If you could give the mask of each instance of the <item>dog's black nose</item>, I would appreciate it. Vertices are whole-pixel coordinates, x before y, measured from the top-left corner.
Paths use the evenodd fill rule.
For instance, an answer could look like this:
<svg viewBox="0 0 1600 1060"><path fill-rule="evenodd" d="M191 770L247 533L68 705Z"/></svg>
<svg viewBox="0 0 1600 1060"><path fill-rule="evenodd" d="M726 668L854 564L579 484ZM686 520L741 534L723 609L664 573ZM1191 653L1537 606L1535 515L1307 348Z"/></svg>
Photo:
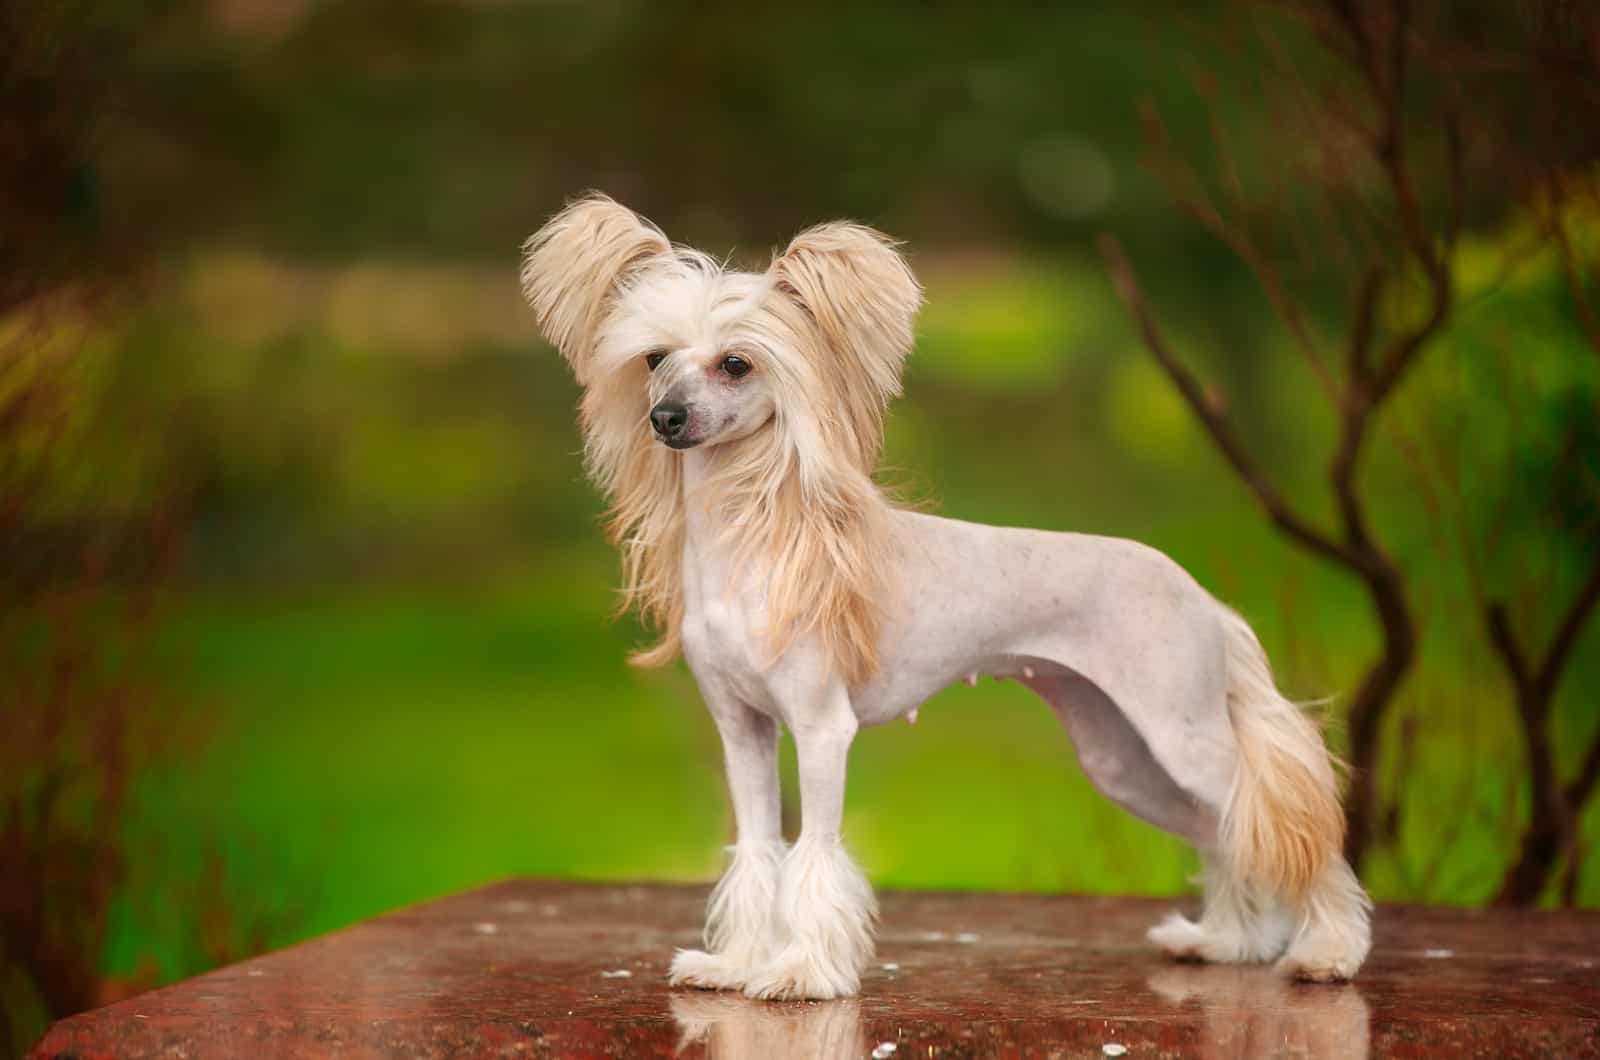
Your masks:
<svg viewBox="0 0 1600 1060"><path fill-rule="evenodd" d="M688 416L687 409L682 403L663 401L650 411L650 420L656 433L663 438L670 441L679 437L686 427Z"/></svg>

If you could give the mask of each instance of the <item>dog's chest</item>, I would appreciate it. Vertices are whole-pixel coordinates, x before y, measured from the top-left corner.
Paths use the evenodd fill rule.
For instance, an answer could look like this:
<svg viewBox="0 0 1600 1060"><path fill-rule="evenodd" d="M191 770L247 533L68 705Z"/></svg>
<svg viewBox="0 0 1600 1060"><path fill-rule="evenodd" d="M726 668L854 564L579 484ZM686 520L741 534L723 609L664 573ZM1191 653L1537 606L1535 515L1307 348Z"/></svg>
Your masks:
<svg viewBox="0 0 1600 1060"><path fill-rule="evenodd" d="M685 613L683 629L683 648L697 678L701 683L711 679L750 706L763 710L768 698L761 662L757 655L765 642L762 632L755 628L744 609L713 597L700 600Z"/></svg>

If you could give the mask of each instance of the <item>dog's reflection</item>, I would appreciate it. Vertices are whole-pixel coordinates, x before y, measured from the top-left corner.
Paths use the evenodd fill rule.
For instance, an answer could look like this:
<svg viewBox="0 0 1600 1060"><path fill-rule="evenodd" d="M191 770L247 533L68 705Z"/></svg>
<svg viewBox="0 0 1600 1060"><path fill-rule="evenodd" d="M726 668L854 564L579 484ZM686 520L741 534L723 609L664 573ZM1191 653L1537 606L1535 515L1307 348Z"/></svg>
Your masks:
<svg viewBox="0 0 1600 1060"><path fill-rule="evenodd" d="M1293 983L1267 968L1217 965L1169 965L1147 978L1148 987L1173 1006L1197 1005L1203 1019L1197 1055L1204 1057L1310 1057L1361 1060L1369 1056L1369 1007L1356 987ZM670 1007L679 1029L679 1051L699 1043L710 1060L859 1057L867 1052L856 1000L784 1004L754 1001L735 995L694 992L673 994Z"/></svg>
<svg viewBox="0 0 1600 1060"><path fill-rule="evenodd" d="M785 1004L755 1001L743 997L705 993L684 993L671 995L671 1010L680 1032L678 1051L701 1042L708 1060L742 1060L757 1057L775 1060L850 1057L861 1057L867 1050L861 1032L858 1004L855 1000Z"/></svg>
<svg viewBox="0 0 1600 1060"><path fill-rule="evenodd" d="M1361 1060L1369 1055L1369 1008L1357 988L1349 984L1334 986L1291 982L1268 968L1219 965L1173 965L1153 974L1146 983L1154 992L1175 1006L1197 1001L1205 1021L1198 1055L1205 1057L1319 1057Z"/></svg>

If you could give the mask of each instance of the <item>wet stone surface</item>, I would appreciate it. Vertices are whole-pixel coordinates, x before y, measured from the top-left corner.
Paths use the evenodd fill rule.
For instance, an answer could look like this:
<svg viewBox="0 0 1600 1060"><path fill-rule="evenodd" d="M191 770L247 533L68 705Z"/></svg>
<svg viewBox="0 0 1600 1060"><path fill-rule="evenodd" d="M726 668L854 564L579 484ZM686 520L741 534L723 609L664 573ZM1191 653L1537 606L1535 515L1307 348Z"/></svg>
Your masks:
<svg viewBox="0 0 1600 1060"><path fill-rule="evenodd" d="M475 1056L896 1057L1060 1056L1383 1057L1600 1055L1600 914L1382 907L1377 915L1375 951L1356 983L1336 987L1289 983L1263 968L1174 965L1143 942L1143 931L1175 903L1160 900L1043 896L885 893L878 956L858 999L825 1003L769 1003L666 986L665 968L675 947L696 945L706 888L509 881L407 910L57 1023L30 1054L39 1057L438 1057Z"/></svg>

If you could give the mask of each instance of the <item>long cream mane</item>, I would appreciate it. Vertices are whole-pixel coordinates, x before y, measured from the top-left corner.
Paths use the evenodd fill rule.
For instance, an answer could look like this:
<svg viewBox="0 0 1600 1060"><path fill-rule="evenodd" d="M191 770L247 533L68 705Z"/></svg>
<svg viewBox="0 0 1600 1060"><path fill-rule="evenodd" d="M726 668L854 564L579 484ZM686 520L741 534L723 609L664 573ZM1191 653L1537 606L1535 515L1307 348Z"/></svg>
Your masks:
<svg viewBox="0 0 1600 1060"><path fill-rule="evenodd" d="M628 394L607 395L608 387L587 390L580 407L587 469L610 502L605 523L608 538L618 549L622 563L622 584L618 612L637 611L645 627L658 635L655 644L635 652L629 660L639 666L659 666L671 662L679 653L683 615L682 569L685 528L680 455L653 441L647 423L648 404L642 381ZM637 411L626 417L617 416L617 401L637 405ZM617 444L616 429L627 430L627 444Z"/></svg>
<svg viewBox="0 0 1600 1060"><path fill-rule="evenodd" d="M761 578L766 591L768 652L774 660L798 635L818 634L837 670L854 685L877 671L888 505L871 478L881 451L885 405L899 390L899 368L911 344L911 324L921 291L889 239L862 226L837 222L803 232L771 263L750 306L749 324L772 341L759 370L769 372L777 399L774 420L751 436L712 450L713 470L704 492L713 523L721 528L742 574ZM682 567L686 533L682 455L655 442L648 425L648 379L642 356L600 354L618 297L666 272L700 272L715 280L722 267L694 251L674 250L659 231L609 199L593 197L572 204L526 245L522 283L547 335L567 357L585 391L580 407L587 470L610 501L606 530L622 556L622 610L636 610L657 641L631 656L637 666L663 666L679 654L684 610Z"/></svg>

